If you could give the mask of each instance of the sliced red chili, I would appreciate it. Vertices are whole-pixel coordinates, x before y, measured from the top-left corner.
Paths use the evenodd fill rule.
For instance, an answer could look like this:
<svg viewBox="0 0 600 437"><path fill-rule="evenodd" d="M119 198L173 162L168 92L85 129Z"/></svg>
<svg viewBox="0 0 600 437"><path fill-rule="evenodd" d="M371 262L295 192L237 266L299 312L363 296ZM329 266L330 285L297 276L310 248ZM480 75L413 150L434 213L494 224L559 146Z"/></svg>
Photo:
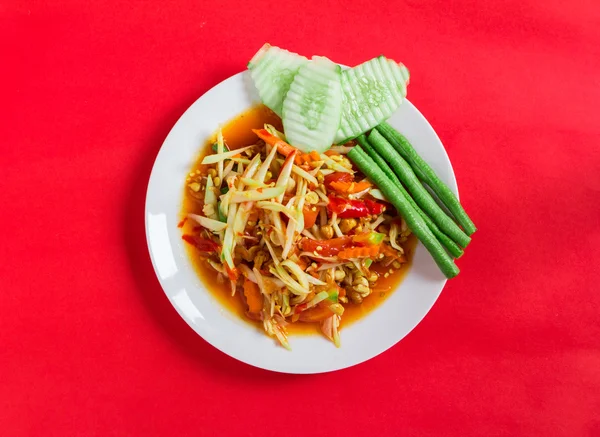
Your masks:
<svg viewBox="0 0 600 437"><path fill-rule="evenodd" d="M328 211L332 213L336 213L339 218L359 218L368 216L370 212L364 202L360 200L351 200L329 195L329 202L327 206Z"/></svg>
<svg viewBox="0 0 600 437"><path fill-rule="evenodd" d="M369 199L365 199L364 202L371 215L378 215L384 212L386 208L384 204L380 203L374 201Z"/></svg>

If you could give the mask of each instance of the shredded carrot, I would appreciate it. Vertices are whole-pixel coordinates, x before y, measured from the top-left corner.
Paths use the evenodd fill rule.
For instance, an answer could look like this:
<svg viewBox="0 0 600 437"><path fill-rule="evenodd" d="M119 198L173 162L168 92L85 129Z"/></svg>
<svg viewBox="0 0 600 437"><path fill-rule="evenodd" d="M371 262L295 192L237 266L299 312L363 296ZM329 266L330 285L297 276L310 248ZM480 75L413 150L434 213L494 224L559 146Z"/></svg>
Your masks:
<svg viewBox="0 0 600 437"><path fill-rule="evenodd" d="M265 141L269 145L278 147L278 152L285 156L289 155L297 149L286 142L277 137L273 135L265 129L253 129L252 131L260 138Z"/></svg>
<svg viewBox="0 0 600 437"><path fill-rule="evenodd" d="M302 166L307 165L311 162L320 160L320 156L318 152L314 151L309 152L311 153L300 153L295 157L294 162L297 165ZM310 170L310 167L304 169L308 170L306 171Z"/></svg>
<svg viewBox="0 0 600 437"><path fill-rule="evenodd" d="M243 286L244 294L247 303L249 308L249 313L258 313L262 310L263 304L263 299L259 289L257 285L253 282L246 278L245 277Z"/></svg>
<svg viewBox="0 0 600 437"><path fill-rule="evenodd" d="M330 183L331 188L338 192L350 194L354 193L358 193L367 189L373 185L367 181L355 182L351 182L335 181Z"/></svg>
<svg viewBox="0 0 600 437"><path fill-rule="evenodd" d="M374 245L372 246L360 247L356 247L345 249L339 252L338 257L342 259L362 258L366 258L373 257L378 255L380 250L380 245Z"/></svg>
<svg viewBox="0 0 600 437"><path fill-rule="evenodd" d="M328 150L324 152L325 155L330 157L333 156L341 155L337 152L332 150Z"/></svg>
<svg viewBox="0 0 600 437"><path fill-rule="evenodd" d="M304 164L307 164L312 161L310 154L304 153L299 153L295 158L295 164L300 166Z"/></svg>

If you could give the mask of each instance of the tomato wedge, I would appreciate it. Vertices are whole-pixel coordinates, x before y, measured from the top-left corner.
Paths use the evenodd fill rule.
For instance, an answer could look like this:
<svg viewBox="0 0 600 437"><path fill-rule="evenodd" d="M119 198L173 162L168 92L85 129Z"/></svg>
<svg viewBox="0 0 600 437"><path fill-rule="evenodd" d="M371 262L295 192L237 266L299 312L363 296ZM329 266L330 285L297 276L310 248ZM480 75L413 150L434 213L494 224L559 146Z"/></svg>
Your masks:
<svg viewBox="0 0 600 437"><path fill-rule="evenodd" d="M358 193L367 189L373 185L368 181L354 182L348 182L334 181L330 183L331 188L339 193L350 194Z"/></svg>
<svg viewBox="0 0 600 437"><path fill-rule="evenodd" d="M318 209L314 206L309 205L305 205L303 209L304 223L304 227L307 228L311 228L315 223L318 216Z"/></svg>
<svg viewBox="0 0 600 437"><path fill-rule="evenodd" d="M327 189L333 189L331 185L334 182L351 183L354 179L353 175L349 173L343 172L335 172L328 175L324 177L324 184Z"/></svg>

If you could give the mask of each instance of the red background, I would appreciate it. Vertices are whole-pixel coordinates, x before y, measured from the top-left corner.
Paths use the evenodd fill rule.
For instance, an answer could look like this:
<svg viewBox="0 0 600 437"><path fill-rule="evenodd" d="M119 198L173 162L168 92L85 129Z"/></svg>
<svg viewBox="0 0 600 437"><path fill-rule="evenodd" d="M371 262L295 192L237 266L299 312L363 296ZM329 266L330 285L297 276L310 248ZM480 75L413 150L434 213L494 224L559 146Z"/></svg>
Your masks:
<svg viewBox="0 0 600 437"><path fill-rule="evenodd" d="M4 436L218 435L287 436L305 435L508 436L600 436L600 110L600 4L595 0L513 0L497 2L431 0L396 2L306 0L296 5L257 0L240 7L236 1L60 1L3 0L0 4L0 235L0 433ZM152 163L166 134L186 108L212 86L241 69L265 40L304 54L322 54L351 66L381 53L406 63L412 74L409 97L436 128L452 159L464 205L480 229L459 265L463 273L450 281L432 311L411 334L391 350L363 365L331 374L298 376L270 373L241 364L209 346L180 319L163 294L153 272L145 244L143 217L144 194Z"/></svg>

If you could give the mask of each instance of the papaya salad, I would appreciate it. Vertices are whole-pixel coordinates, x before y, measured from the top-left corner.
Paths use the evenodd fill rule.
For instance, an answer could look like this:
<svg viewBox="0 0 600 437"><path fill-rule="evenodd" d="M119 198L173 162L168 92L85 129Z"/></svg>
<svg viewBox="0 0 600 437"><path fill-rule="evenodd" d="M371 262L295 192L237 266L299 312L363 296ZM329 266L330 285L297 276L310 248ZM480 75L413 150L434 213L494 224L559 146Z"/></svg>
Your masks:
<svg viewBox="0 0 600 437"><path fill-rule="evenodd" d="M213 153L203 158L199 170L193 170L188 178L187 191L201 206L201 214L188 213L185 217L196 225L193 232L184 234L183 239L204 254L204 259L220 276L222 282L228 282L231 294L241 293L247 307L246 317L262 322L265 332L277 338L282 345L289 349L286 326L292 322L319 323L323 334L336 344L340 345L339 326L346 305L361 303L372 291L380 276L374 269L374 264L385 265L388 275L407 261L402 245L411 233L405 222L396 214L377 189L356 170L344 154L348 146L335 147L322 154L316 152L304 153L288 144L282 132L267 124L263 129L254 129L258 139L255 144L230 151L220 131Z"/></svg>
<svg viewBox="0 0 600 437"><path fill-rule="evenodd" d="M456 198L402 135L385 122L403 101L408 83L408 69L382 56L346 71L323 57L306 58L266 44L249 62L250 74L273 122L244 128L251 139L242 146L230 144L219 129L211 149L191 171L186 181L186 197L192 200L180 224L183 239L217 275L218 283L227 284L229 294L243 300L245 317L259 322L267 333L289 350L288 327L296 323L319 324L322 334L340 347L340 322L349 308L363 304L383 280L406 266L408 259L407 241L413 233L430 253L448 279L459 273L453 259L461 257L475 227Z"/></svg>

